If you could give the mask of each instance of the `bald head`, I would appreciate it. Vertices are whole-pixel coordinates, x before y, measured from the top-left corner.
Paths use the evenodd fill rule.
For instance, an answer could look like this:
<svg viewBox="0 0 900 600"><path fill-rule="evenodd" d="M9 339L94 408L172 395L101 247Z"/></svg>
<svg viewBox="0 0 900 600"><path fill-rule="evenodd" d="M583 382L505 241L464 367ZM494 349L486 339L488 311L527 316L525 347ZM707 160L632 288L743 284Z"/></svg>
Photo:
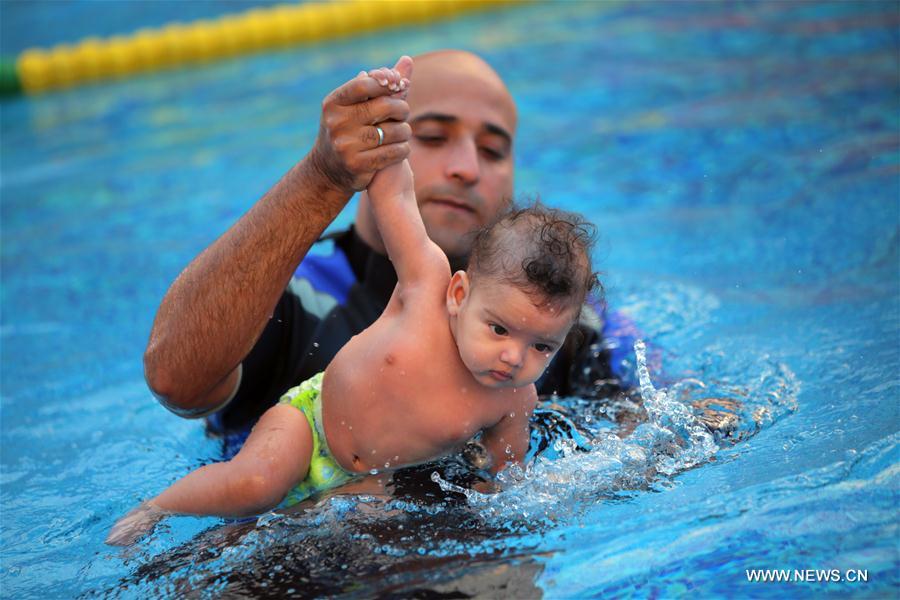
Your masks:
<svg viewBox="0 0 900 600"><path fill-rule="evenodd" d="M517 113L514 101L502 79L490 65L480 57L468 51L448 49L424 53L414 57L414 68L408 101L413 112L420 103L430 98L429 90L453 88L467 94L485 93L505 114L508 120L505 124L510 128L510 136L514 135L517 122Z"/></svg>

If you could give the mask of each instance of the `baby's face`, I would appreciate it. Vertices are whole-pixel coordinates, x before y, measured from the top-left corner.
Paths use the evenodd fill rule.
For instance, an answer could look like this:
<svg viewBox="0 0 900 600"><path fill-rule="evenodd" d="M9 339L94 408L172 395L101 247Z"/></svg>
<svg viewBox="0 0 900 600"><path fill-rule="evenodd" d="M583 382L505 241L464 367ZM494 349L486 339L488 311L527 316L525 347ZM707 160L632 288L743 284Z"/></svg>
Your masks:
<svg viewBox="0 0 900 600"><path fill-rule="evenodd" d="M448 310L461 359L477 381L490 388L521 387L533 383L540 377L562 344L576 317L576 307L561 308L550 306L534 306L533 297L511 285L497 283L482 277L472 286L463 271L453 275L448 292Z"/></svg>

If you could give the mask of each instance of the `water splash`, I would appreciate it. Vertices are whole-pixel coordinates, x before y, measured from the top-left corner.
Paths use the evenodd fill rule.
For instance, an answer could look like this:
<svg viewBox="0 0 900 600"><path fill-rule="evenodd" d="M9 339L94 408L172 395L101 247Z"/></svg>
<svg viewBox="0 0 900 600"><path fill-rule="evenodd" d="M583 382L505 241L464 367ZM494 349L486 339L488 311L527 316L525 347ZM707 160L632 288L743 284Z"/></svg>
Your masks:
<svg viewBox="0 0 900 600"><path fill-rule="evenodd" d="M462 494L470 506L478 507L484 515L508 524L511 518L529 521L530 525L568 521L597 502L619 502L640 490L663 489L674 485L673 476L708 461L720 450L715 437L697 417L691 407L680 400L678 394L654 387L647 365L646 346L642 340L635 344L639 382L640 402L646 412L646 420L637 426L630 435L624 436L600 420L582 419L591 437L586 447L574 439L562 438L554 440L551 452L540 455L530 465L509 467L496 478L502 491L497 494L483 494L454 484L433 473L432 478L444 491Z"/></svg>
<svg viewBox="0 0 900 600"><path fill-rule="evenodd" d="M297 579L334 582L338 587L370 578L382 579L396 565L441 559L468 565L474 560L494 561L499 556L527 555L535 547L547 548L557 527L590 526L597 505L626 503L648 490L665 492L678 484L677 475L709 461L730 439L709 430L702 419L706 408L696 408L698 398L715 394L743 423L734 430L742 437L770 423L794 408L799 384L789 368L766 357L748 357L745 363L717 349L695 355L695 371L667 386L654 386L645 343L637 342L635 350L639 388L629 397L600 402L583 398L561 398L535 412L552 414L554 429L541 432L545 446L521 466L512 466L496 477L499 493L486 493L470 488L472 467L460 458L444 460L438 470L424 474L444 495L373 497L352 495L330 497L292 515L267 514L236 534L209 532L182 550L149 562L129 585L157 587L157 572L167 573L163 584L175 589L205 585L215 589L236 573L246 573L251 562L253 575L239 580L246 587L248 581L262 581L269 585L295 585ZM617 402L634 404L643 412L642 420L629 434L609 420L618 411ZM390 576L400 580L411 576L399 571ZM285 564L286 573L274 572L278 564ZM332 595L333 589L322 587L321 595ZM263 594L272 590L267 587L255 591Z"/></svg>
<svg viewBox="0 0 900 600"><path fill-rule="evenodd" d="M635 349L641 396L649 417L648 422L638 427L634 434L656 444L674 444L680 448L669 456L661 455L656 469L667 475L672 475L680 471L705 462L717 452L718 448L713 437L707 429L702 426L689 408L668 395L665 390L656 390L652 384L646 364L646 346L642 339L635 342Z"/></svg>

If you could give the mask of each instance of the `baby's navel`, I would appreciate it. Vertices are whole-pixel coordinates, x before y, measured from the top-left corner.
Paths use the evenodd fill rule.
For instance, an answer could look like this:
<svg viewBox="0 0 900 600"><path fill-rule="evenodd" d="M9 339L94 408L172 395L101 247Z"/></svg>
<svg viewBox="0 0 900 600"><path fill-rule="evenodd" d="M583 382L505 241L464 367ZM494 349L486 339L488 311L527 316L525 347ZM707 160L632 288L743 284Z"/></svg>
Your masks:
<svg viewBox="0 0 900 600"><path fill-rule="evenodd" d="M393 354L389 353L385 355L385 362L389 365L393 365L395 362L395 358Z"/></svg>

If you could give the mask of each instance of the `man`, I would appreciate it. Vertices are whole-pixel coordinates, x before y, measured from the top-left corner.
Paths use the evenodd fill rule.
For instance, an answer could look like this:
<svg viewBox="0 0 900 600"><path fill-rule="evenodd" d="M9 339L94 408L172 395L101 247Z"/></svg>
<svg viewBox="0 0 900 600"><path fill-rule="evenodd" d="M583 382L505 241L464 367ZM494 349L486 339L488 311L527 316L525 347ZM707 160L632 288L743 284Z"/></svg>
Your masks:
<svg viewBox="0 0 900 600"><path fill-rule="evenodd" d="M259 416L287 390L323 369L347 340L375 321L387 303L397 279L384 250L365 192L361 195L354 228L330 236L331 253L306 253L355 192L364 190L377 170L408 157L415 176L415 191L428 235L446 252L454 268L465 264L469 232L491 221L511 200L513 189L513 146L517 122L516 107L501 78L480 57L462 51L440 51L417 57L413 76L411 59L403 56L394 68L413 81L408 97L399 89L389 90L360 76L339 87L324 100L319 134L312 150L219 239L197 257L173 283L158 311L144 360L147 383L166 407L183 417L208 416L212 431L237 435L239 443ZM585 311L587 322L579 331L584 339L569 341L538 387L541 393L585 393L599 380L616 380L607 351L601 348L602 306Z"/></svg>

